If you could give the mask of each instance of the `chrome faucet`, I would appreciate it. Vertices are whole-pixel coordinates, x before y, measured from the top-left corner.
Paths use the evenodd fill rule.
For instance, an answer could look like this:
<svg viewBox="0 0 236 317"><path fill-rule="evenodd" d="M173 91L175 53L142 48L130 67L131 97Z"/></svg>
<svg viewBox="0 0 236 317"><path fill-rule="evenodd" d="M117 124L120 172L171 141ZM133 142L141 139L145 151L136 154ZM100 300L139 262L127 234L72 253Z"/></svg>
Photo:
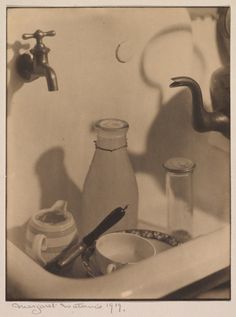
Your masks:
<svg viewBox="0 0 236 317"><path fill-rule="evenodd" d="M46 47L42 40L46 36L55 36L55 31L44 32L40 30L36 30L33 34L23 34L22 38L25 40L27 39L34 38L36 39L36 44L30 51L31 54L25 53L19 56L17 60L17 69L19 74L25 81L30 82L42 76L46 78L48 89L50 91L54 91L58 90L57 77L55 71L49 66L48 61L48 54L50 50L48 47Z"/></svg>

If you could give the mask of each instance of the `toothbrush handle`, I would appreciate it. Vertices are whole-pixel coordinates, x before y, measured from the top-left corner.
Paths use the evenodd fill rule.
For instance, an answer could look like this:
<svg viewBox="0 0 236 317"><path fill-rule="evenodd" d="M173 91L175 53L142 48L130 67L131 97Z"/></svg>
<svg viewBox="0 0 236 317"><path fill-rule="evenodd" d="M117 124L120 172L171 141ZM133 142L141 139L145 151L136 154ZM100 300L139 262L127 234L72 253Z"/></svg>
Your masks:
<svg viewBox="0 0 236 317"><path fill-rule="evenodd" d="M125 211L128 206L124 207L126 208L119 207L115 209L98 225L93 231L83 238L83 242L88 246L92 244L100 235L106 231L115 224L125 215Z"/></svg>

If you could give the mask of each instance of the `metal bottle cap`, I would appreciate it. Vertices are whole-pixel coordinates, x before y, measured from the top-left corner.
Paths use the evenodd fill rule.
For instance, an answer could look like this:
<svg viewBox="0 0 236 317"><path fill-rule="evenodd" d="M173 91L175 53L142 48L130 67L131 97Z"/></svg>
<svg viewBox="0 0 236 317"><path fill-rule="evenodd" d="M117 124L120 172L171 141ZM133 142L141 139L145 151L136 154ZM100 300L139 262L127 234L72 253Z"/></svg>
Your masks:
<svg viewBox="0 0 236 317"><path fill-rule="evenodd" d="M178 173L183 173L192 172L195 167L195 163L194 163L189 159L182 157L175 157L177 158L172 158L167 160L163 165L168 171Z"/></svg>

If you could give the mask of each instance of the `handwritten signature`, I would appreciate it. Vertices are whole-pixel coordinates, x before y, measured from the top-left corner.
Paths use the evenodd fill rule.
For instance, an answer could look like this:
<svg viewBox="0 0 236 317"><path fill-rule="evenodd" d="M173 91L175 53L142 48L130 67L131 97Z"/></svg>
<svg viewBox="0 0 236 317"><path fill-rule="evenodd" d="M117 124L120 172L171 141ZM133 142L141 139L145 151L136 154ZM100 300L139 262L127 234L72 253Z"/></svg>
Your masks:
<svg viewBox="0 0 236 317"><path fill-rule="evenodd" d="M93 303L89 304L85 303L39 303L35 304L26 303L28 304L22 303L12 303L12 308L19 310L27 310L32 313L32 314L37 315L41 314L43 311L53 309L63 309L69 311L73 311L81 309L98 310L107 310L110 314L117 313L124 313L126 310L122 304L118 303L110 303L106 304L100 303L93 304Z"/></svg>
<svg viewBox="0 0 236 317"><path fill-rule="evenodd" d="M12 306L13 308L21 310L29 310L33 313L31 314L41 314L43 310L48 309L55 309L57 305L56 303L40 304L25 304L13 303Z"/></svg>

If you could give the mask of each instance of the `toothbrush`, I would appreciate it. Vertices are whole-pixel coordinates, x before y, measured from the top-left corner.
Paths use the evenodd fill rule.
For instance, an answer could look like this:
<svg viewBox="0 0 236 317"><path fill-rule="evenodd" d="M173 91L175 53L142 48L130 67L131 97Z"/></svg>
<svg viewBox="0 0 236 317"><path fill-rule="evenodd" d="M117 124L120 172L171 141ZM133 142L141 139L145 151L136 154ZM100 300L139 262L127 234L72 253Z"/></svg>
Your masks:
<svg viewBox="0 0 236 317"><path fill-rule="evenodd" d="M54 273L58 272L62 269L69 265L73 260L79 256L102 234L118 222L125 214L125 210L127 209L128 205L123 208L119 207L113 210L94 230L87 235L80 241L76 242L74 245L70 245L64 250L55 258L51 261L47 263L44 267L48 272Z"/></svg>

